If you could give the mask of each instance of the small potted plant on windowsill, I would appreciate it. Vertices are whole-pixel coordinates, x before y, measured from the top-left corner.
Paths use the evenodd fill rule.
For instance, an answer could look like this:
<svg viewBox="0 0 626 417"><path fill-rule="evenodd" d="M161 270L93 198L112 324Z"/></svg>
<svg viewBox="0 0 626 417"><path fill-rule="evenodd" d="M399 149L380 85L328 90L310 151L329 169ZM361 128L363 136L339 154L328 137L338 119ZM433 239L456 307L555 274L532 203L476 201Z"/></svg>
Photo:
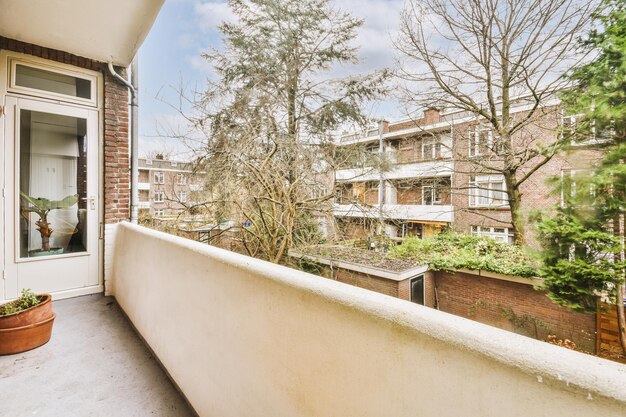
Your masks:
<svg viewBox="0 0 626 417"><path fill-rule="evenodd" d="M52 210L68 208L72 206L78 202L78 195L67 196L61 200L49 200L45 198L37 198L29 196L23 192L20 192L22 201L21 208L21 214L24 219L30 222L30 213L36 213L39 217L35 224L41 236L42 247L39 250L29 251L29 256L42 256L63 253L63 248L50 248L50 237L53 231L51 224L48 220L48 215Z"/></svg>
<svg viewBox="0 0 626 417"><path fill-rule="evenodd" d="M0 306L0 355L6 355L18 353L33 349L47 343L50 339L54 320L56 316L52 311L51 294L35 295L30 289L23 289L19 298Z"/></svg>

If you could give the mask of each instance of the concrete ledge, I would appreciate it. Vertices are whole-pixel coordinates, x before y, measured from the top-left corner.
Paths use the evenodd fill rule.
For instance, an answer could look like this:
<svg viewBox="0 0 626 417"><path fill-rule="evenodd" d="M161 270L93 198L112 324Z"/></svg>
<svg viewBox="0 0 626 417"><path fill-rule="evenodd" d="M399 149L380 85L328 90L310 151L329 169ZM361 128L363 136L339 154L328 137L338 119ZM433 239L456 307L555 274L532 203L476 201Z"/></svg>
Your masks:
<svg viewBox="0 0 626 417"><path fill-rule="evenodd" d="M129 224L119 224L112 273L116 299L200 415L271 416L459 416L543 416L566 415L570 417L623 416L626 409L626 366L541 342L404 301L209 246Z"/></svg>

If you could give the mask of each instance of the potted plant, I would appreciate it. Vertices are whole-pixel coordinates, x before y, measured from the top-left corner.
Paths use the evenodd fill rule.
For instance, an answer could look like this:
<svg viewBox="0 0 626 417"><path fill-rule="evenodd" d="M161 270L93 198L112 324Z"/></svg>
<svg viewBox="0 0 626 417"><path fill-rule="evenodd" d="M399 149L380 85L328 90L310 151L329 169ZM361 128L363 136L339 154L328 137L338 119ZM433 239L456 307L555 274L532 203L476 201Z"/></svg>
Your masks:
<svg viewBox="0 0 626 417"><path fill-rule="evenodd" d="M29 289L23 289L19 298L0 306L0 355L6 355L18 353L33 349L46 343L50 340L53 323L56 316L52 311L51 294L36 295Z"/></svg>
<svg viewBox="0 0 626 417"><path fill-rule="evenodd" d="M63 253L63 248L50 248L50 237L53 231L51 224L48 220L48 214L53 210L67 208L71 207L78 202L78 195L67 196L61 200L49 200L45 198L37 198L29 196L23 192L20 192L22 200L21 209L22 217L30 221L29 213L36 213L39 217L35 224L41 236L42 245L41 249L29 252L29 256L41 256Z"/></svg>

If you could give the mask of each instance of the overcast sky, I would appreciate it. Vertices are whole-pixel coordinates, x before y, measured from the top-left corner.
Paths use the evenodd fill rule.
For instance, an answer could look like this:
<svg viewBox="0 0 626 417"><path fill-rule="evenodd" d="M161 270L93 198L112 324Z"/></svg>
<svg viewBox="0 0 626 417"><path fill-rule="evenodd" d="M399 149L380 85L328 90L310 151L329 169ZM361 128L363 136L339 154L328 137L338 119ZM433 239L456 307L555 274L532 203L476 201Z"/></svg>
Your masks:
<svg viewBox="0 0 626 417"><path fill-rule="evenodd" d="M186 89L202 89L207 78L212 76L211 68L201 56L203 51L220 47L220 37L217 27L223 20L230 18L231 13L225 1L177 0L166 0L160 15L140 51L140 154L144 155L154 151L174 152L174 157L184 158L181 147L173 140L156 137L168 127L176 127L182 120L171 106L178 103L177 87L182 83ZM350 12L356 17L364 19L364 24L359 30L355 45L360 47L361 64L337 70L343 72L363 73L375 69L394 66L394 54L391 40L395 37L399 15L405 0L335 0L337 7ZM396 120L403 117L401 108L390 101L375 104L365 111L371 116Z"/></svg>

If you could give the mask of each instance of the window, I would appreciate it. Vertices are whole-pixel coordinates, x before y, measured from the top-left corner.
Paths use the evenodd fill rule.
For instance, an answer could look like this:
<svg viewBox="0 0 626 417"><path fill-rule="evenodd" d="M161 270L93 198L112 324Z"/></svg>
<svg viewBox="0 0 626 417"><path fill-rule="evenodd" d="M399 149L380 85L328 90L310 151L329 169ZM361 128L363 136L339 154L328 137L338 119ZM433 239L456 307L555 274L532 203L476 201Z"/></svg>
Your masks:
<svg viewBox="0 0 626 417"><path fill-rule="evenodd" d="M187 177L184 175L186 174L179 173L181 174L177 174L177 180L176 180L178 185L185 185L187 182Z"/></svg>
<svg viewBox="0 0 626 417"><path fill-rule="evenodd" d="M442 203L441 196L441 190L436 180L429 180L422 183L422 205L438 205Z"/></svg>
<svg viewBox="0 0 626 417"><path fill-rule="evenodd" d="M588 205L594 205L597 191L594 184L589 180L589 173L585 170L561 170L561 206L566 207L571 205L575 197L577 204ZM578 174L582 175L577 180L576 178Z"/></svg>
<svg viewBox="0 0 626 417"><path fill-rule="evenodd" d="M502 148L502 144L493 142L498 142L496 141L490 127L480 126L475 126L474 128L470 128L469 133L469 156L477 156L484 155L489 151L500 152Z"/></svg>
<svg viewBox="0 0 626 417"><path fill-rule="evenodd" d="M424 160L428 160L441 158L442 154L441 153L442 143L435 139L425 139L422 144L422 155Z"/></svg>
<svg viewBox="0 0 626 417"><path fill-rule="evenodd" d="M501 175L493 175L489 176L484 176L472 177L469 187L470 191L470 207L500 207L508 205L508 197L505 186L504 179Z"/></svg>
<svg viewBox="0 0 626 417"><path fill-rule="evenodd" d="M177 193L177 197L179 202L184 203L187 201L187 193L183 191L181 191Z"/></svg>
<svg viewBox="0 0 626 417"><path fill-rule="evenodd" d="M154 179L155 184L163 184L165 183L164 174L163 172L155 172Z"/></svg>
<svg viewBox="0 0 626 417"><path fill-rule="evenodd" d="M495 240L506 243L512 244L514 241L514 234L512 228L495 227L477 226L471 226L471 234L473 235L489 237Z"/></svg>
<svg viewBox="0 0 626 417"><path fill-rule="evenodd" d="M10 62L11 79L9 89L27 93L37 92L37 94L67 101L76 102L83 104L96 105L97 76L75 71L60 64L38 64L23 61L18 58L12 58Z"/></svg>
<svg viewBox="0 0 626 417"><path fill-rule="evenodd" d="M328 193L328 188L323 185L319 184L315 184L311 186L311 198L319 199L327 195Z"/></svg>
<svg viewBox="0 0 626 417"><path fill-rule="evenodd" d="M439 178L435 179L429 179L421 181L422 191L422 200L421 204L426 205L434 205L449 204L449 193L450 183L449 178Z"/></svg>
<svg viewBox="0 0 626 417"><path fill-rule="evenodd" d="M411 288L410 297L410 301L411 301L417 304L424 305L425 301L424 286L424 275L422 274L410 280L410 290Z"/></svg>
<svg viewBox="0 0 626 417"><path fill-rule="evenodd" d="M154 212L154 216L159 217L164 215L164 210L162 209L155 209Z"/></svg>
<svg viewBox="0 0 626 417"><path fill-rule="evenodd" d="M154 201L157 202L164 202L165 200L165 193L162 191L156 191L154 195Z"/></svg>

